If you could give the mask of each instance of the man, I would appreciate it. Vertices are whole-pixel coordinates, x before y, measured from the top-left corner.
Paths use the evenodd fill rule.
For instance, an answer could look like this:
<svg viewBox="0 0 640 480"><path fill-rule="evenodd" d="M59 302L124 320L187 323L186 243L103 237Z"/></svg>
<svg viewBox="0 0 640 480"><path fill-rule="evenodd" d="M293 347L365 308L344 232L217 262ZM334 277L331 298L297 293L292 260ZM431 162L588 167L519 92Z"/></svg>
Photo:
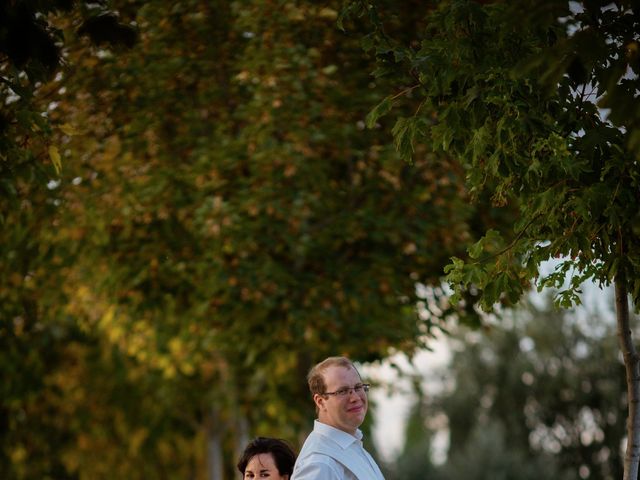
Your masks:
<svg viewBox="0 0 640 480"><path fill-rule="evenodd" d="M307 377L310 390L316 407L317 419L314 423L314 429L303 445L293 471L292 480L384 480L382 473L370 454L362 447L362 433L358 428L364 420L368 407L367 393L369 385L363 383L359 374L352 362L344 357L329 357L312 368Z"/></svg>

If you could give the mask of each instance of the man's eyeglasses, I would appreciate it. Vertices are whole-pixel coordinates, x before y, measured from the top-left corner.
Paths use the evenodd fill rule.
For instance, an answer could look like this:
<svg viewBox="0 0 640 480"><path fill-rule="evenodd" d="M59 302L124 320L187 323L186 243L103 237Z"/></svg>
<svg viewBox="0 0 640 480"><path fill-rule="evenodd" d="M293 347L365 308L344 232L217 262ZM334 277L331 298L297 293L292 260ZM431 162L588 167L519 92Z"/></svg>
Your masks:
<svg viewBox="0 0 640 480"><path fill-rule="evenodd" d="M330 395L338 397L345 397L351 394L352 391L358 394L369 392L370 384L358 384L353 387L344 387L337 390L333 392L325 392L321 395Z"/></svg>

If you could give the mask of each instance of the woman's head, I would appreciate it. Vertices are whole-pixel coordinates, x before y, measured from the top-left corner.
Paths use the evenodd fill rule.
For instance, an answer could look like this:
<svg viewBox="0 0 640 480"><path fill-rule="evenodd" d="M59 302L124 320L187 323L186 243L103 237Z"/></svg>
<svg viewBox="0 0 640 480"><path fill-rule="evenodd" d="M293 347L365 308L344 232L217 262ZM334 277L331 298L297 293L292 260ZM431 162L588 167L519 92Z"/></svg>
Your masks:
<svg viewBox="0 0 640 480"><path fill-rule="evenodd" d="M291 476L296 458L296 456L292 449L285 441L273 438L258 437L247 445L237 465L238 469L243 475L243 479L250 479L271 478L274 480L288 480Z"/></svg>

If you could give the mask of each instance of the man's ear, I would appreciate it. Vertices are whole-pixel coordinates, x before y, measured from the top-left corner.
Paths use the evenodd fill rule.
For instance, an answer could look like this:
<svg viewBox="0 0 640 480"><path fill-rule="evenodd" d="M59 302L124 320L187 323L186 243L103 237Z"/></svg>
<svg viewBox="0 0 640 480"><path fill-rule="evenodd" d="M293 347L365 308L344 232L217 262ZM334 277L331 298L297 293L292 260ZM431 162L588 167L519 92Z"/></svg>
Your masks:
<svg viewBox="0 0 640 480"><path fill-rule="evenodd" d="M316 393L313 397L314 402L319 411L323 410L324 403L325 399L322 395Z"/></svg>

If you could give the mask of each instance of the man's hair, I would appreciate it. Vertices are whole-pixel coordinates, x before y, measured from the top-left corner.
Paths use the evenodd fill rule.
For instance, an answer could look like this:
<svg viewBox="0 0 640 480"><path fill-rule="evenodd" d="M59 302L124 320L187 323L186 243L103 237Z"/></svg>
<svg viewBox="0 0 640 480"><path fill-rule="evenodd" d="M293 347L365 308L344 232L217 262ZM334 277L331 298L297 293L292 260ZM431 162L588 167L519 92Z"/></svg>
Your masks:
<svg viewBox="0 0 640 480"><path fill-rule="evenodd" d="M263 437L257 437L248 444L238 462L237 467L240 472L244 475L247 466L253 457L260 454L271 454L273 458L280 475L287 475L291 476L296 459L294 451L286 441L280 439Z"/></svg>
<svg viewBox="0 0 640 480"><path fill-rule="evenodd" d="M357 370L353 363L348 358L340 356L332 356L334 357L329 357L312 367L307 376L307 380L312 397L316 394L322 394L326 392L326 385L323 374L326 369L333 366L338 366L348 368L352 368L357 371Z"/></svg>

